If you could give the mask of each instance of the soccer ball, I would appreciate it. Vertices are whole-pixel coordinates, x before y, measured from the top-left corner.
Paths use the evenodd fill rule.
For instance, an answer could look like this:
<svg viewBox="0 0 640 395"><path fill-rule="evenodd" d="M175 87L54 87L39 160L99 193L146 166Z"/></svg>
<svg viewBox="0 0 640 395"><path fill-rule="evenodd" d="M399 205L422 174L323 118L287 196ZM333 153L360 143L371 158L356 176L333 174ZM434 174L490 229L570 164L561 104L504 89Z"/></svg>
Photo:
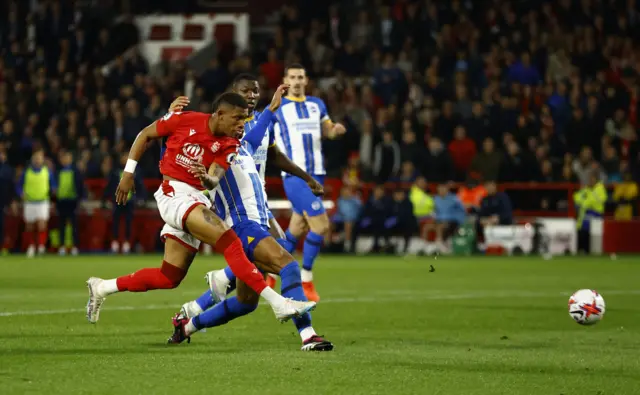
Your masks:
<svg viewBox="0 0 640 395"><path fill-rule="evenodd" d="M597 291L589 289L582 289L575 292L569 299L568 306L569 315L578 323L582 325L592 325L601 320L605 312L605 302L602 296Z"/></svg>

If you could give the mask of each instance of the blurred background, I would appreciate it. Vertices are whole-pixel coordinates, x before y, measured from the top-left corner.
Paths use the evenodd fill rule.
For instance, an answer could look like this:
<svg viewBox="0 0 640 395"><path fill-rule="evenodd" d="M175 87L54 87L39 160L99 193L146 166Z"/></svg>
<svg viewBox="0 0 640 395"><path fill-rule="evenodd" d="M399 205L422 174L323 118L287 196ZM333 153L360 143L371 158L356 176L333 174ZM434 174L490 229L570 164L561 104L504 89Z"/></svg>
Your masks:
<svg viewBox="0 0 640 395"><path fill-rule="evenodd" d="M139 164L137 193L124 208L113 208L113 195L130 146L139 131L166 112L171 101L180 94L191 97L190 110L210 112L212 102L238 73L253 73L261 79L263 107L281 81L286 64L303 63L311 80L306 93L324 99L333 120L345 124L348 133L340 140L327 140L324 146L328 175L326 200L334 223L324 249L336 253L463 254L640 252L637 183L640 178L640 154L637 131L640 106L640 8L636 0L443 1L205 0L159 1L153 0L4 0L0 14L0 180L0 246L5 253L25 251L34 240L24 222L25 179L34 180L30 170L45 166L50 173L51 220L37 227L47 230L46 249L55 253L161 251L158 234L162 224L151 195L159 184L160 141L151 146ZM266 190L284 228L289 214L278 173L270 169ZM42 166L31 157L37 152L45 152Z"/></svg>

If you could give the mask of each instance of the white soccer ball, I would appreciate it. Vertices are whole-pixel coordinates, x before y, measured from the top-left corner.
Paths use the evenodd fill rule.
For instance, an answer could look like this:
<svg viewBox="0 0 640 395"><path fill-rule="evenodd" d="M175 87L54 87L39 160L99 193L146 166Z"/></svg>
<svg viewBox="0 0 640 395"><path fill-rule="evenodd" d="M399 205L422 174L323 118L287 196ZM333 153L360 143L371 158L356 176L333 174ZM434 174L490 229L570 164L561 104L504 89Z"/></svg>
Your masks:
<svg viewBox="0 0 640 395"><path fill-rule="evenodd" d="M569 315L578 323L582 325L592 325L600 321L605 313L605 302L602 296L597 291L589 289L582 289L575 292L569 299L568 306Z"/></svg>

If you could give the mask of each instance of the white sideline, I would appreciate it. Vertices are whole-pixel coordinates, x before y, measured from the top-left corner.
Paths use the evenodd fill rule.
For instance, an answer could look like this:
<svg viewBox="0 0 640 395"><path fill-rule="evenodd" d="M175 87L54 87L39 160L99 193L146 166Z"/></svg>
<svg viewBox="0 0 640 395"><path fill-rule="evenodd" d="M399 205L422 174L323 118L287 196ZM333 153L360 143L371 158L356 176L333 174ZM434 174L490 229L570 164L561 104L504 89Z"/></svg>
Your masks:
<svg viewBox="0 0 640 395"><path fill-rule="evenodd" d="M462 294L422 294L418 293L412 294L408 293L404 294L390 294L390 296L379 295L375 296L355 298L332 298L322 299L321 304L334 303L375 303L393 301L439 300L450 300L484 298L556 298L562 296L568 297L572 293L564 292L553 292L549 293L537 292L521 292L513 291L509 292L491 291L479 291L475 292ZM0 317L30 316L45 315L53 315L79 313L86 313L86 308L75 308L71 309L33 310L0 312ZM180 306L177 302L175 305L161 304L135 306L121 306L105 307L102 311L110 311L157 310L172 309L177 311ZM609 291L601 291L601 295L640 295L640 290L611 290Z"/></svg>

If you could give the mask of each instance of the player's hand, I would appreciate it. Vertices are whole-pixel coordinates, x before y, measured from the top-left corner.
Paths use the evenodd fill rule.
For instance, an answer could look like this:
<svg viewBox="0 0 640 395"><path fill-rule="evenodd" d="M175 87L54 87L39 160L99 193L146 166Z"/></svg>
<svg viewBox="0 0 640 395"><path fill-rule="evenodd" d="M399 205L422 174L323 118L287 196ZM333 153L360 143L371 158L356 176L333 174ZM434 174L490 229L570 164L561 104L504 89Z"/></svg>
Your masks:
<svg viewBox="0 0 640 395"><path fill-rule="evenodd" d="M125 205L127 202L129 193L134 191L134 175L128 172L124 172L116 190L116 203L119 205Z"/></svg>
<svg viewBox="0 0 640 395"><path fill-rule="evenodd" d="M287 92L289 88L289 84L281 84L277 89L275 93L269 106L269 111L273 112L277 111L280 106L282 102L282 98Z"/></svg>
<svg viewBox="0 0 640 395"><path fill-rule="evenodd" d="M200 181L204 181L208 176L208 172L206 167L201 163L197 162L191 164L190 168L188 170L189 173L196 177L200 179Z"/></svg>
<svg viewBox="0 0 640 395"><path fill-rule="evenodd" d="M312 179L307 182L309 183L307 183L314 195L319 196L325 195L324 194L324 189L322 185L314 179L312 177Z"/></svg>
<svg viewBox="0 0 640 395"><path fill-rule="evenodd" d="M340 123L335 123L332 128L331 134L335 137L339 137L345 134L346 133L346 129L345 126Z"/></svg>
<svg viewBox="0 0 640 395"><path fill-rule="evenodd" d="M169 108L169 112L177 112L182 111L185 107L189 105L190 101L188 97L186 96L179 96L172 102Z"/></svg>

